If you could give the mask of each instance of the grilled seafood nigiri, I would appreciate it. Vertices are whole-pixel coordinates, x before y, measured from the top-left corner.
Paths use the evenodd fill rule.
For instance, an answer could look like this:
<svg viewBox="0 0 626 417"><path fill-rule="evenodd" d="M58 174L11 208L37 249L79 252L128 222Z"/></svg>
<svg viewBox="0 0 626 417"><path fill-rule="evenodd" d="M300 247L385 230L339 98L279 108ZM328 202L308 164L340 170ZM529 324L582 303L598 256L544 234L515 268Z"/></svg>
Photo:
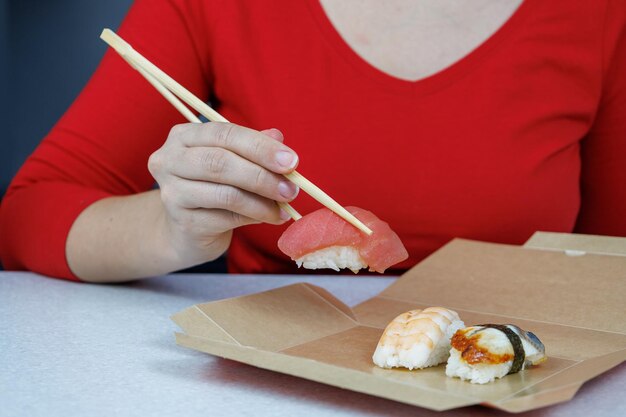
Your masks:
<svg viewBox="0 0 626 417"><path fill-rule="evenodd" d="M464 325L455 311L440 307L430 307L423 310L413 310L403 313L392 320L383 332L373 356L373 362L378 366L383 368L402 367L410 369L419 369L437 365L446 361L449 355L451 336Z"/></svg>

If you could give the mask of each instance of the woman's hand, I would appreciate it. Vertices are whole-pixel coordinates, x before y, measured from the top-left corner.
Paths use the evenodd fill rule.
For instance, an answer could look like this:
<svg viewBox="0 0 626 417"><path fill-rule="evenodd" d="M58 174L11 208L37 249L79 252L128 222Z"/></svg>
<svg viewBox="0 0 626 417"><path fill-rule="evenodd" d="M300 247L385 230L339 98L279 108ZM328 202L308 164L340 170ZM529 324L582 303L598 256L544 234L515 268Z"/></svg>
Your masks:
<svg viewBox="0 0 626 417"><path fill-rule="evenodd" d="M212 122L203 124L184 124L175 126L171 131L164 145L150 156L148 168L159 185L163 211L159 227L163 228L163 242L182 268L215 259L228 248L234 227L263 222L280 225L290 217L285 212L279 209L275 202L288 202L294 199L299 189L280 174L292 172L298 164L298 158L294 151L284 145L282 133L275 129L260 132L233 124Z"/></svg>

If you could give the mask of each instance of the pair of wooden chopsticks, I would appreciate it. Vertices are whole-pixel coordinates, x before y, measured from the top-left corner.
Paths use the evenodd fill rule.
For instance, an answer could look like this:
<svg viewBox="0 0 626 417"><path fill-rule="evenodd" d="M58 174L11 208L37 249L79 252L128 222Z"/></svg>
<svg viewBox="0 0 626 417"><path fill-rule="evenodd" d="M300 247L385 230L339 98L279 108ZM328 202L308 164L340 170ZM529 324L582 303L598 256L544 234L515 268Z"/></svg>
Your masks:
<svg viewBox="0 0 626 417"><path fill-rule="evenodd" d="M190 92L136 51L123 39L109 29L104 29L100 37L119 54L130 65L134 68L172 104L190 123L201 123L201 121L183 102L211 121L228 123L228 120ZM298 186L306 193L354 226L368 235L374 232L319 188L295 170L284 176ZM286 203L277 203L284 210L295 220L299 220L302 216L292 207Z"/></svg>

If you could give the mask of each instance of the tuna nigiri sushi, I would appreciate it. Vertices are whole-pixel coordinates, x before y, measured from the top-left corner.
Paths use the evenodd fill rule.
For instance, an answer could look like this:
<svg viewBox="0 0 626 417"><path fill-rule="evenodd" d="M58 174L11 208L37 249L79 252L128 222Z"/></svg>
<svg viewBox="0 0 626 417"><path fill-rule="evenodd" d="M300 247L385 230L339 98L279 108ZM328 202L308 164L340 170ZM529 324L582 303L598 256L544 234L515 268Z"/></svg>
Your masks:
<svg viewBox="0 0 626 417"><path fill-rule="evenodd" d="M446 369L446 376L457 377L472 383L484 384L542 362L546 360L545 349L544 345L533 333L525 331L514 325L485 324L474 326L459 330L452 336L450 355Z"/></svg>
<svg viewBox="0 0 626 417"><path fill-rule="evenodd" d="M387 223L379 219L372 213L366 210L355 207L345 207L349 211L373 231L372 235L368 236L358 230L327 208L322 208L307 215L290 225L279 239L278 244L279 249L299 265L309 269L330 268L336 270L347 268L356 273L363 268L382 273L391 266L408 258L408 253L396 233L392 231Z"/></svg>
<svg viewBox="0 0 626 417"><path fill-rule="evenodd" d="M412 310L400 315L390 322L384 331L373 355L373 362L378 366L383 368L402 367L410 369L420 369L438 365L446 361L449 355L451 337L457 330L465 326L456 312L442 307L430 307L423 310Z"/></svg>

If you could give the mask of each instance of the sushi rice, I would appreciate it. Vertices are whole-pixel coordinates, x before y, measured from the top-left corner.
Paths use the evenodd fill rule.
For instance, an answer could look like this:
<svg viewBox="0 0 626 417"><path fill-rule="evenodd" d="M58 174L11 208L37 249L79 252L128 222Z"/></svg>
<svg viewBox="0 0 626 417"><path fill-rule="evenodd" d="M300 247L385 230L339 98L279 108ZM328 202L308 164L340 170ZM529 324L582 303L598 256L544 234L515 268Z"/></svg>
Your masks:
<svg viewBox="0 0 626 417"><path fill-rule="evenodd" d="M512 361L508 361L500 364L495 364L481 363L470 365L461 357L461 352L452 347L446 367L446 375L450 377L457 377L475 384L485 384L493 381L497 378L501 378L507 375L511 367Z"/></svg>
<svg viewBox="0 0 626 417"><path fill-rule="evenodd" d="M295 260L298 266L310 269L320 269L329 268L338 271L341 269L349 269L356 274L360 269L367 268L367 265L360 255L356 248L348 246L332 246L309 253Z"/></svg>

